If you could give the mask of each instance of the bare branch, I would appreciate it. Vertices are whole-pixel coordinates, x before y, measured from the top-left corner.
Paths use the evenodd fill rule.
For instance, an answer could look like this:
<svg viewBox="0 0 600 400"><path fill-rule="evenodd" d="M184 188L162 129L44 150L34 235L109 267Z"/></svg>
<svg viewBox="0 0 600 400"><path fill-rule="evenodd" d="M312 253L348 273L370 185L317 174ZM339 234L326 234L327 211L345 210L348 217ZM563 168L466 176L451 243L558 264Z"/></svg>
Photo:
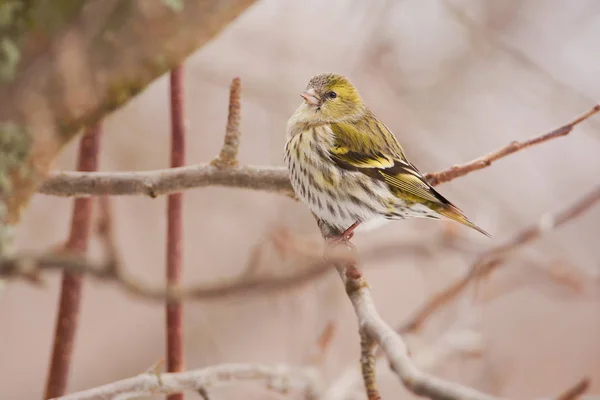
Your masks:
<svg viewBox="0 0 600 400"><path fill-rule="evenodd" d="M182 280L183 268L183 192L169 194L167 201L167 227L166 250L166 265L165 265L167 285L174 287L179 285ZM179 167L185 164L186 137L184 117L184 70L182 65L171 70L169 91L170 97L171 130L170 139L171 144L170 155L170 167ZM181 302L167 299L165 307L167 371L172 372L184 371L183 307ZM167 400L184 400L183 393L176 393L167 397Z"/></svg>
<svg viewBox="0 0 600 400"><path fill-rule="evenodd" d="M98 232L103 247L106 261L102 262L95 262L73 254L65 254L17 255L10 257L0 258L0 278L21 278L40 282L40 272L56 269L79 274L86 274L93 277L115 282L131 294L159 301L192 299L199 300L212 300L228 296L256 294L263 294L297 287L329 272L330 264L315 252L300 254L306 262L292 272L279 275L262 276L242 274L239 278L211 283L184 287L172 285L157 287L150 286L133 277L123 268L116 249L113 230L109 196L100 196ZM342 253L334 256L336 260L345 261L348 257ZM282 240L275 236L272 240Z"/></svg>
<svg viewBox="0 0 600 400"><path fill-rule="evenodd" d="M40 193L59 196L116 195L147 195L153 197L183 190L209 186L220 186L259 190L294 196L285 167L261 166L247 166L225 169L203 164L197 164L192 166L161 170L138 172L89 173L67 172L54 172L39 188ZM523 142L514 142L485 156L462 165L454 166L435 173L427 174L427 177L434 186L486 167L496 160L526 148L567 134L578 124L600 111L600 105L596 105L589 111L568 124L552 131Z"/></svg>
<svg viewBox="0 0 600 400"><path fill-rule="evenodd" d="M588 378L584 378L576 384L557 397L557 400L574 400L578 398L584 394L589 388L590 384L590 380Z"/></svg>
<svg viewBox="0 0 600 400"><path fill-rule="evenodd" d="M361 352L361 358L360 360L362 376L368 400L378 400L382 399L377 386L376 375L376 352L377 344L371 337L366 330L361 328L360 331L361 342L360 340Z"/></svg>
<svg viewBox="0 0 600 400"><path fill-rule="evenodd" d="M175 393L185 391L194 391L221 386L234 382L247 381L262 381L269 390L285 393L292 391L304 392L307 396L318 391L314 372L309 369L293 368L286 366L272 366L257 364L252 365L236 364L224 364L202 369L173 373L160 373L156 371L149 371L134 377L111 383L95 388L56 398L54 400L86 400L117 399L122 400L144 396Z"/></svg>
<svg viewBox="0 0 600 400"><path fill-rule="evenodd" d="M259 166L246 166L227 169L221 169L205 164L196 164L191 166L150 171L134 172L113 172L109 173L101 172L90 174L63 171L51 173L49 179L43 183L39 191L44 194L68 197L78 197L92 195L146 195L154 197L193 188L216 186L250 189L278 193L290 196L294 195L285 167Z"/></svg>
<svg viewBox="0 0 600 400"><path fill-rule="evenodd" d="M429 299L411 318L398 328L398 332L402 333L414 331L420 328L424 321L456 297L474 280L488 274L498 267L516 250L550 231L579 216L600 201L600 185L594 190L588 193L564 209L554 214L549 213L545 215L536 223L519 232L506 242L487 251L477 258L467 274L444 289Z"/></svg>
<svg viewBox="0 0 600 400"><path fill-rule="evenodd" d="M345 285L346 291L355 311L361 332L361 353L364 357L365 352L371 355L373 343L378 344L389 362L391 368L407 389L419 396L428 397L435 400L493 400L497 398L471 388L437 378L424 372L418 368L412 360L407 346L402 336L387 325L378 313L371 295L369 285L356 263L356 257L352 256L347 262L332 261ZM600 198L600 188L554 217L554 227L561 224L586 210ZM371 377L376 364L372 358L368 357L367 375L363 366L363 380L368 393L372 386ZM339 236L341 232L337 232L321 220L316 220L325 240ZM351 243L347 242L333 247L344 247L352 253L356 250ZM581 393L578 384L572 391L577 394ZM326 258L330 258L327 253L332 251L331 247L326 247ZM368 335L371 340L365 341L364 335ZM365 359L361 358L361 364L365 363ZM532 238L532 234L524 237ZM379 395L375 390L374 395ZM341 382L346 386L347 382Z"/></svg>
<svg viewBox="0 0 600 400"><path fill-rule="evenodd" d="M558 128L552 131L522 142L515 141L504 147L465 164L453 166L443 171L425 175L430 183L435 186L465 175L471 172L488 167L494 162L499 159L526 148L555 138L567 135L573 130L575 126L586 120L600 111L600 105L596 105L591 109L569 123Z"/></svg>
<svg viewBox="0 0 600 400"><path fill-rule="evenodd" d="M219 155L216 159L211 162L211 165L218 168L230 168L238 166L237 156L240 139L240 131L239 129L241 117L241 81L239 77L237 77L232 80L230 87L229 108L225 137L223 146Z"/></svg>
<svg viewBox="0 0 600 400"><path fill-rule="evenodd" d="M335 262L334 264L344 283L349 297L353 305L361 330L380 346L390 363L391 368L407 389L417 395L428 397L432 399L455 400L494 400L494 397L464 386L434 377L418 369L411 359L407 346L402 337L389 326L379 315L372 298L368 285L361 272L354 263L343 263ZM320 225L325 237L331 237L321 222ZM370 381L365 381L365 387L369 390Z"/></svg>
<svg viewBox="0 0 600 400"><path fill-rule="evenodd" d="M331 271L329 264L323 260L315 260L305 267L298 269L292 273L272 276L259 276L221 281L217 283L200 284L183 287L172 286L160 287L154 287L146 284L131 276L121 268L120 264L113 260L103 264L72 255L41 254L43 255L19 255L12 257L6 257L0 260L0 278L10 278L39 279L40 273L46 270L58 269L76 273L86 274L93 277L111 281L121 286L131 294L154 300L162 301L166 299L177 300L214 300L222 297L258 294L264 295L271 292L289 289L299 286Z"/></svg>
<svg viewBox="0 0 600 400"><path fill-rule="evenodd" d="M67 386L71 361L79 319L83 279L81 275L65 270L63 272L58 310L56 317L54 338L51 358L45 391L45 398L54 397L64 394ZM62 251L79 254L83 254L87 251L92 221L92 198L76 198L74 202L69 237ZM97 170L98 164L101 132L102 128L99 124L90 128L80 140L77 165L78 170L87 171Z"/></svg>

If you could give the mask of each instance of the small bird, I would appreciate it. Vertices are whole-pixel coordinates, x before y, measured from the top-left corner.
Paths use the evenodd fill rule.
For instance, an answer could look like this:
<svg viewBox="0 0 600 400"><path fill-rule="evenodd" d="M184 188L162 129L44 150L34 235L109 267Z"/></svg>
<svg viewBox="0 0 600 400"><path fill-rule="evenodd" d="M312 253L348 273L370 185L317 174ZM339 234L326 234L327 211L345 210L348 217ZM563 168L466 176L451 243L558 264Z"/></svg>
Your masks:
<svg viewBox="0 0 600 400"><path fill-rule="evenodd" d="M444 218L456 221L489 236L487 232L474 224L456 207L435 190L409 160L395 136L362 101L358 91L345 76L329 73L313 76L301 96L304 100L288 121L284 160L287 166L292 186L297 196L308 205L313 214L341 234L337 239L347 241L353 236L354 231L364 231L372 229L390 220L420 217L437 219Z"/></svg>

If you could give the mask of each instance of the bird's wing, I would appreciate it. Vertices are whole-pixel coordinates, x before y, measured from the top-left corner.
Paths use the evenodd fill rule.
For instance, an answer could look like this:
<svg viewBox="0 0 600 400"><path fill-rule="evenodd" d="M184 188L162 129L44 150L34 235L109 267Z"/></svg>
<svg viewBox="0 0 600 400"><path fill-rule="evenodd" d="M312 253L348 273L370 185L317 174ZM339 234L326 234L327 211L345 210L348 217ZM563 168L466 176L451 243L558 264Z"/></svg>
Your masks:
<svg viewBox="0 0 600 400"><path fill-rule="evenodd" d="M406 201L425 205L440 214L470 227L488 236L489 234L468 220L461 210L455 206L434 189L412 163L408 161L395 137L383 124L378 124L378 129L388 131L384 132L372 131L372 127L359 124L338 123L331 126L335 139L329 150L329 156L340 167L347 170L360 172L377 180L385 182L393 193L400 198ZM373 135L383 134L385 138L373 136Z"/></svg>
<svg viewBox="0 0 600 400"><path fill-rule="evenodd" d="M331 125L335 136L334 144L329 151L331 159L340 167L347 170L359 171L373 178L384 182L389 185L390 189L406 199L418 202L426 201L443 204L449 203L431 187L419 172L406 158L400 146L391 132L386 132L390 136L385 139L380 138L380 142L372 136L380 132L360 132L361 124L339 123ZM378 129L386 129L384 125Z"/></svg>

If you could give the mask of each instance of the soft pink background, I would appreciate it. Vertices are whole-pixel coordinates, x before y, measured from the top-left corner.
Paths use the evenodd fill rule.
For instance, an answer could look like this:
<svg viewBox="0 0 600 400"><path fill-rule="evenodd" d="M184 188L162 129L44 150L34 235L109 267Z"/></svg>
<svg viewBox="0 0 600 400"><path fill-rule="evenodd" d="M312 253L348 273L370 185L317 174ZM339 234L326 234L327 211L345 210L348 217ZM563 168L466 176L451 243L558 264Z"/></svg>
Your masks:
<svg viewBox="0 0 600 400"><path fill-rule="evenodd" d="M239 74L243 83L241 163L281 165L286 121L300 101L299 92L313 74L332 70L350 76L367 103L396 134L421 171L433 171L474 158L514 140L524 139L559 126L592 106L600 97L598 38L600 34L600 4L592 0L463 1L264 1L259 2L218 37L185 62L189 163L207 162L218 153L224 132L229 80ZM432 365L432 372L501 396L528 398L555 395L584 376L592 377L591 393L600 393L600 249L600 206L521 251L507 266L480 285L478 297L468 296L430 321L421 335L409 338L414 354L425 356L439 337L450 328L463 340L469 328L480 342L479 357L451 356ZM315 283L274 295L186 303L185 308L186 364L191 369L225 362L304 363L328 320L337 326L323 369L327 383L358 361L357 327L353 312L337 276L333 273ZM441 186L440 190L494 236L490 241L460 227L458 231L477 249L500 243L518 229L538 220L546 212L559 209L599 184L600 118L596 117L571 135L503 159L490 168ZM185 192L185 279L189 283L231 277L242 271L250 249L277 226L318 238L317 229L305 206L275 195L217 187ZM81 390L142 372L164 355L163 305L129 296L112 284L89 280L85 284L81 318L68 390ZM0 293L0 397L8 399L41 399L54 327L59 277L50 273L43 289L19 282L5 284ZM474 254L436 247L420 257L397 251L363 261L380 312L391 325L402 323L426 298L466 270ZM123 108L106 119L100 167L106 171L149 170L168 166L168 79L163 77ZM161 284L164 274L165 198L121 197L114 200L118 245L129 270L150 283ZM16 244L20 250L44 250L66 238L72 201L38 194L25 215ZM377 246L436 240L444 226L436 221L397 222L355 239L361 251ZM553 284L542 271L553 266L581 280L580 291ZM255 384L211 391L219 398L238 392L246 398L277 397ZM384 398L408 395L383 364L380 381ZM56 169L73 169L76 142L57 161ZM294 266L269 261L260 267L265 272Z"/></svg>

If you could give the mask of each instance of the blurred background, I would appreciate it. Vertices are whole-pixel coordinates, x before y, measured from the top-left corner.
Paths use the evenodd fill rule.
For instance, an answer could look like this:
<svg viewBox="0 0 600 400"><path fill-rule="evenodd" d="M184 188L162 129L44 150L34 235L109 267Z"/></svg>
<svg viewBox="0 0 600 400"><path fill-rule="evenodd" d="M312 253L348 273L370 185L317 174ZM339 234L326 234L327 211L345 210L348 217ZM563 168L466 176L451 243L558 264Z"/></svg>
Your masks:
<svg viewBox="0 0 600 400"><path fill-rule="evenodd" d="M282 165L286 121L301 101L299 94L314 73L335 72L349 76L369 106L393 130L418 168L427 173L470 160L516 140L523 140L558 127L593 106L600 98L598 38L600 34L600 4L596 1L527 0L482 1L470 0L391 1L319 0L288 1L261 0L185 63L185 107L188 124L188 163L208 162L219 152L225 128L229 82L234 75L242 78L242 141L239 158L242 164ZM600 206L524 248L501 269L430 320L407 340L419 364L433 373L503 397L526 398L556 395L586 375L592 379L591 393L600 393ZM388 324L399 326L428 298L465 272L477 253L502 242L547 212L563 208L596 186L600 175L600 118L595 117L569 135L500 160L491 167L443 185L438 189L492 235L491 241L464 228L426 220L396 222L355 238L378 308ZM355 315L334 270L325 277L283 292L185 304L186 365L189 369L229 362L307 364L322 331L331 323L334 335L321 366L324 382L332 383L349 368L358 367L359 345ZM276 195L233 189L211 188L185 191L185 282L195 283L235 276L243 271L251 251L275 229L284 228L306 240L319 240L319 232L306 206ZM130 296L111 283L87 280L68 391L80 390L138 374L163 357L165 345L163 304ZM8 399L41 398L50 355L59 287L59 274L49 274L45 288L17 282L6 285L0 295L0 397ZM168 76L164 76L105 121L100 165L103 171L149 170L168 167L169 119ZM161 284L164 278L166 198L120 197L113 200L118 244L127 269L148 283ZM67 237L73 200L37 195L25 216L18 236L17 249L42 251L61 242ZM254 384L235 385L211 391L216 399L242 393L245 398L281 398ZM378 372L383 397L411 397L383 363ZM56 169L74 169L77 142L72 143L56 163ZM259 266L264 274L295 266L268 255Z"/></svg>

